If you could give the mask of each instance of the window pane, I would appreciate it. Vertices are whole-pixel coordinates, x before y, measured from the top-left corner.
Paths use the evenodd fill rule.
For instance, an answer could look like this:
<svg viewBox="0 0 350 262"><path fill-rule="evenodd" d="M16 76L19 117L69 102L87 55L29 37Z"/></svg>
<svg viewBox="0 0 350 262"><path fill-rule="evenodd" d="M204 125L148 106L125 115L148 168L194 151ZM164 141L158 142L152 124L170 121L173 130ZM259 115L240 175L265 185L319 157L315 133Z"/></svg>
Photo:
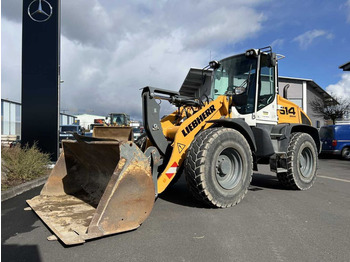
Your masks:
<svg viewBox="0 0 350 262"><path fill-rule="evenodd" d="M15 116L16 114L15 125L15 131L16 135L20 136L21 134L21 105L16 105L15 109L16 111Z"/></svg>
<svg viewBox="0 0 350 262"><path fill-rule="evenodd" d="M258 110L262 109L263 108L269 104L273 102L275 94L275 76L274 72L275 68L269 65L269 60L268 56L262 54L261 59L261 67L260 76L259 89L258 106Z"/></svg>
<svg viewBox="0 0 350 262"><path fill-rule="evenodd" d="M4 109L3 114L3 135L9 135L10 127L10 104L8 102L4 102L3 109Z"/></svg>

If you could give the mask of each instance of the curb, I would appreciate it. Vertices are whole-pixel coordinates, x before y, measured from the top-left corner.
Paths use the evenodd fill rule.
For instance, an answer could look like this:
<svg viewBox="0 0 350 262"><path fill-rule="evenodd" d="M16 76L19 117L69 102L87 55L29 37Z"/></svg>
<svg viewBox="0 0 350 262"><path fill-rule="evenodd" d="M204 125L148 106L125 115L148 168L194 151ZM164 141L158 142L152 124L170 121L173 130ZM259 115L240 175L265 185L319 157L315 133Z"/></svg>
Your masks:
<svg viewBox="0 0 350 262"><path fill-rule="evenodd" d="M49 176L50 175L46 175L46 176L30 181L14 187L1 193L1 202L5 201L32 189L39 186L44 184L48 178Z"/></svg>

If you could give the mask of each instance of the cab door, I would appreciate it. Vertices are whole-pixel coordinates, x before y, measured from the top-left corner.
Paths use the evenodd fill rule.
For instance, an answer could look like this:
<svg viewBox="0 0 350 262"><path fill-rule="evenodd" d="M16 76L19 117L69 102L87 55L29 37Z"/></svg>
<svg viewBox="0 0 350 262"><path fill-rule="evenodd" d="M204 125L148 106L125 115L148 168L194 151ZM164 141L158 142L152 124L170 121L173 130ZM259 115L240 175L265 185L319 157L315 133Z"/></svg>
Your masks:
<svg viewBox="0 0 350 262"><path fill-rule="evenodd" d="M277 66L272 66L268 55L262 54L260 60L259 77L258 82L258 86L256 94L256 123L276 125L278 121L277 116L277 103L276 99L277 75Z"/></svg>

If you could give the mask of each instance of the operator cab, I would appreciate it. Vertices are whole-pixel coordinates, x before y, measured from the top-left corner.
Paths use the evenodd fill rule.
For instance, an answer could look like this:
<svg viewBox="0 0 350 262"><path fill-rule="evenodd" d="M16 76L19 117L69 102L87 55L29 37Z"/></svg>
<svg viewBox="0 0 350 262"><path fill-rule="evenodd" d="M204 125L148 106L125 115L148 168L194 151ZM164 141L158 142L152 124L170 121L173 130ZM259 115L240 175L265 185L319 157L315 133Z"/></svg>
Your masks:
<svg viewBox="0 0 350 262"><path fill-rule="evenodd" d="M227 95L232 96L233 102L233 106L232 111L235 116L240 116L246 119L247 122L251 122L257 118L268 120L277 121L277 116L276 112L277 108L276 97L277 82L276 77L277 68L276 56L269 47L267 52L263 51L267 48L259 49L251 49L246 51L246 53L233 56L224 59L218 62L214 61L210 62L210 66L213 70L211 86L211 98L215 99L221 95ZM258 111L265 111L260 113Z"/></svg>

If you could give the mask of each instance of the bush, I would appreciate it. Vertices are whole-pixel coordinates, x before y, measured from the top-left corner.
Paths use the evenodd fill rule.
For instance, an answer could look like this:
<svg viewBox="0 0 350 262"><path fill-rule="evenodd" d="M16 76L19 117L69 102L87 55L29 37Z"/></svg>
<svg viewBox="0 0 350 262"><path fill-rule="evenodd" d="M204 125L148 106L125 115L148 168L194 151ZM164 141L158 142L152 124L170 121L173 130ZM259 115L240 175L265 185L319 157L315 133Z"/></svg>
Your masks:
<svg viewBox="0 0 350 262"><path fill-rule="evenodd" d="M48 170L47 165L50 164L50 159L49 154L41 153L36 144L31 147L27 145L23 148L18 145L12 148L2 147L1 154L1 158L2 176L6 176L4 180L2 178L2 190L12 186L17 185L22 183L42 176L47 174Z"/></svg>

